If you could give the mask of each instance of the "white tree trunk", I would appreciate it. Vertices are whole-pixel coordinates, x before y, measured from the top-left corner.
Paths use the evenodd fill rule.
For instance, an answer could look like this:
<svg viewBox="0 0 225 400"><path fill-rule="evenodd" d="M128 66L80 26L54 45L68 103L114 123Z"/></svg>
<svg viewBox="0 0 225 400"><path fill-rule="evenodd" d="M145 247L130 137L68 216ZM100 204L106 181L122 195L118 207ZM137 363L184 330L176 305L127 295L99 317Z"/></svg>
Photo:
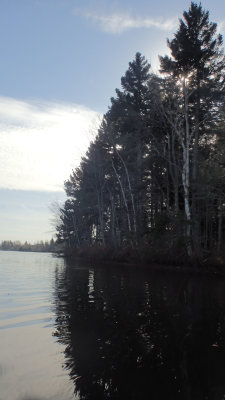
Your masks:
<svg viewBox="0 0 225 400"><path fill-rule="evenodd" d="M113 160L112 163L112 167L115 173L120 186L122 195L124 202L125 207L127 214L128 228L129 232L131 232L131 228L130 215L127 202L125 193L122 183L118 174L114 165Z"/></svg>
<svg viewBox="0 0 225 400"><path fill-rule="evenodd" d="M188 255L190 256L192 255L191 236L191 218L190 195L190 130L188 116L188 96L186 82L184 77L183 84L184 105L185 125L185 137L183 141L182 140L183 158L182 180L184 192L184 199L185 213L187 225L186 229L187 249Z"/></svg>

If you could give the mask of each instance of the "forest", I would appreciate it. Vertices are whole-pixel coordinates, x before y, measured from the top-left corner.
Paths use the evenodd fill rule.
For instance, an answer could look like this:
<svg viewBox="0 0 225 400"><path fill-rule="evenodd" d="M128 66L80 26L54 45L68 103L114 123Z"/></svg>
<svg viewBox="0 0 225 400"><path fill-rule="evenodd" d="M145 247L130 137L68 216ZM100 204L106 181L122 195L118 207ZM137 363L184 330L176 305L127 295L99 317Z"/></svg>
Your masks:
<svg viewBox="0 0 225 400"><path fill-rule="evenodd" d="M120 261L175 263L183 264L191 262L223 264L225 249L225 105L225 61L222 36L217 31L217 24L209 21L209 11L203 9L201 4L192 2L179 21L178 29L171 40L167 40L170 56L160 56L160 74L154 74L147 59L138 51L121 80L121 87L111 99L111 104L103 118L95 139L91 142L86 154L65 183L67 199L59 211L59 218L57 226L57 239L64 247L64 254L96 257Z"/></svg>
<svg viewBox="0 0 225 400"><path fill-rule="evenodd" d="M34 243L30 243L26 241L22 243L23 242L19 241L3 240L0 244L0 250L9 251L14 251L35 252L50 252L52 253L60 251L59 247L54 239L49 240L51 241L42 241Z"/></svg>

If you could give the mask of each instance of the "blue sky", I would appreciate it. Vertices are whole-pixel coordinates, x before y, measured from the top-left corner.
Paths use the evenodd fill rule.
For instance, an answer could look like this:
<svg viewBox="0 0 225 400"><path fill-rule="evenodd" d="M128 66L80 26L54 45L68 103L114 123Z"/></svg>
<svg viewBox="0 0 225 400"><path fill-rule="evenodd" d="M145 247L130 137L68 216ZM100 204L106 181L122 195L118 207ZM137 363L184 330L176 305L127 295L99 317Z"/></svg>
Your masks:
<svg viewBox="0 0 225 400"><path fill-rule="evenodd" d="M116 87L120 87L120 79L138 50L152 63L153 72L157 72L159 55L167 54L166 39L171 38L178 27L178 20L189 7L191 1L181 0L162 0L158 2L150 0L95 0L90 1L70 0L0 0L0 51L1 56L0 71L0 239L25 240L32 241L50 239L54 233L51 224L51 204L57 201L62 202L64 198L63 183L72 169L79 164L80 157L84 153L95 133L102 114L106 112ZM225 30L225 2L221 0L204 0L202 6L210 11L210 20L218 23L218 29L223 34Z"/></svg>

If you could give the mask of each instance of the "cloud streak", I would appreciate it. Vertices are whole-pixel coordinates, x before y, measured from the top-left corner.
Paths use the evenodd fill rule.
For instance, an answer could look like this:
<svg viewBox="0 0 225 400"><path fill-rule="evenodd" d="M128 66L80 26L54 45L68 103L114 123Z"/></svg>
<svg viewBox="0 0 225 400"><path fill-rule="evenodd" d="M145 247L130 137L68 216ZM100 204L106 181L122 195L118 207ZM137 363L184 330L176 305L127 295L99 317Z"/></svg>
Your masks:
<svg viewBox="0 0 225 400"><path fill-rule="evenodd" d="M63 181L68 178L72 168L79 164L80 159L87 149L90 142L90 133L94 123L99 115L94 111L75 104L53 103L38 101L24 101L0 96L0 188L5 188L21 190L30 190L53 191L63 190Z"/></svg>
<svg viewBox="0 0 225 400"><path fill-rule="evenodd" d="M222 34L224 35L225 31L225 20L222 20L218 22L217 25L217 31Z"/></svg>
<svg viewBox="0 0 225 400"><path fill-rule="evenodd" d="M149 17L134 17L128 14L122 13L114 13L110 15L101 15L93 12L74 10L75 14L83 17L94 22L95 24L99 25L102 30L107 33L114 34L121 34L128 30L133 29L139 29L143 28L147 29L154 28L166 31L174 29L177 25L177 22L175 18L167 19L159 18L157 19Z"/></svg>

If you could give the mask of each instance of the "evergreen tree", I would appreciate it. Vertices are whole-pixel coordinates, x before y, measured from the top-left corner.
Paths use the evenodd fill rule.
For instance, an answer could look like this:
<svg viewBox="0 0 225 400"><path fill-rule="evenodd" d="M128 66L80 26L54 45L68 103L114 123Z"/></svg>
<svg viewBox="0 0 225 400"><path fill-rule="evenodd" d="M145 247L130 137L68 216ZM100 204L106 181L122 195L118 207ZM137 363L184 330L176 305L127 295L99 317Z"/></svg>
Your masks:
<svg viewBox="0 0 225 400"><path fill-rule="evenodd" d="M202 137L207 135L211 138L218 120L218 115L224 96L225 68L224 67L225 60L222 47L222 35L216 35L217 25L209 21L209 12L202 9L202 6L192 2L188 12L183 13L184 20L180 19L180 26L173 39L167 43L173 57L160 57L161 65L161 71L173 77L180 83L183 100L183 121L184 125L183 134L179 131L180 142L183 147L183 175L184 176L183 183L185 202L186 217L189 226L187 235L191 235L190 227L192 226L193 241L197 251L201 240L200 177L199 162L203 162L202 157L204 153L202 149L203 144Z"/></svg>
<svg viewBox="0 0 225 400"><path fill-rule="evenodd" d="M147 253L149 244L152 254L158 248L158 257L165 253L166 260L175 253L191 255L214 249L222 251L224 240L224 229L225 217L224 213L225 193L223 188L224 172L224 105L225 61L222 48L222 36L216 34L216 24L210 22L208 11L203 10L202 6L192 2L189 10L185 11L178 30L168 45L171 51L171 57L161 57L161 70L167 77L157 77L150 73L150 65L141 54L137 53L121 80L121 89L116 89L116 96L111 99L111 106L104 117L95 139L90 145L78 168L74 170L64 185L68 198L60 212L60 223L57 228L59 241L63 241L69 249L91 248L96 244L104 248L116 249L118 253L129 246L138 251L144 248Z"/></svg>
<svg viewBox="0 0 225 400"><path fill-rule="evenodd" d="M149 111L151 103L149 97L148 84L150 77L150 66L146 59L140 53L136 53L135 59L129 63L129 67L125 74L121 79L121 85L123 90L116 89L117 97L111 99L112 105L106 117L111 139L121 147L117 149L117 155L122 163L121 170L124 174L124 181L127 181L129 196L130 200L128 200L133 218L134 233L140 240L146 229L146 220L144 208L146 188L145 177L146 164L145 156L147 152L147 145L149 141L149 123L150 125Z"/></svg>

